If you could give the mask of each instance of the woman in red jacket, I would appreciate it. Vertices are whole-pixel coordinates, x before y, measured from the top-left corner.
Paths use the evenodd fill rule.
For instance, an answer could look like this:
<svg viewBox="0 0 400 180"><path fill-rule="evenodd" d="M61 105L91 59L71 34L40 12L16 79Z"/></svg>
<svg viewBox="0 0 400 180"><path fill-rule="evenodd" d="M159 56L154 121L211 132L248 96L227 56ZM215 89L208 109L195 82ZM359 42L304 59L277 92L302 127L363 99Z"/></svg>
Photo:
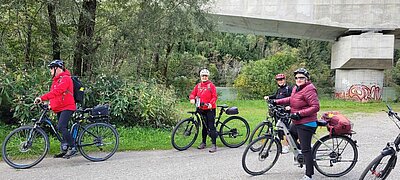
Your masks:
<svg viewBox="0 0 400 180"><path fill-rule="evenodd" d="M57 128L61 133L63 138L63 142L61 142L61 153L54 156L55 158L62 157L69 157L75 154L77 151L74 140L68 130L68 122L76 108L76 107L73 95L73 84L70 72L65 68L62 60L53 60L48 66L53 79L51 87L49 92L35 99L35 103L40 103L48 100L50 101L49 106L57 115L58 121Z"/></svg>
<svg viewBox="0 0 400 180"><path fill-rule="evenodd" d="M212 145L209 152L212 153L217 151L216 143L216 139L218 135L216 129L215 124L216 108L217 94L215 85L208 79L210 73L206 68L200 71L201 82L196 85L192 91L189 97L190 103L194 104L195 103L199 103L198 107L201 115L206 119L206 128L203 124L202 135L202 143L198 147L198 149L202 149L206 148L207 129L211 138Z"/></svg>
<svg viewBox="0 0 400 180"><path fill-rule="evenodd" d="M312 136L315 132L317 127L317 112L319 111L320 107L317 91L314 85L311 83L309 74L307 70L303 68L295 70L294 74L296 82L296 86L293 88L291 96L283 99L276 100L275 104L290 104L290 110L291 112L290 117L292 120L293 126L291 126L290 131L295 140L299 139L302 153L304 156L306 167L306 171L305 176L301 179L306 180L311 180L314 173L313 159L311 152L311 144Z"/></svg>

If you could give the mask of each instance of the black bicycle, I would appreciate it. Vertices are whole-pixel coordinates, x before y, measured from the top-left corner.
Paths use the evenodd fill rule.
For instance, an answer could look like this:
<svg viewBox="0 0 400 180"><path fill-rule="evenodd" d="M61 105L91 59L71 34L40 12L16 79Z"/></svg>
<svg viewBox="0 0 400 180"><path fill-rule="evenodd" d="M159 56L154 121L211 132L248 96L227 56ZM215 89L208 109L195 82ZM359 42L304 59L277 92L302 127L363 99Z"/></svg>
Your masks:
<svg viewBox="0 0 400 180"><path fill-rule="evenodd" d="M400 150L399 146L400 142L400 135L399 133L394 141L395 142L388 142L386 146L382 151L366 168L359 179L361 180L368 179L382 179L382 180L386 179L394 168L395 168L397 160L397 154ZM396 125L400 130L400 128L398 122L400 118L397 113L393 111L391 107L387 105L388 110L387 113L389 117ZM398 121L394 120L395 117Z"/></svg>
<svg viewBox="0 0 400 180"><path fill-rule="evenodd" d="M236 107L227 108L230 106L223 104L225 105L217 106L217 107L221 108L216 122L216 129L221 124L218 134L223 144L228 147L233 148L239 147L244 144L247 140L249 136L250 132L249 124L243 117L237 116L238 110ZM188 112L192 116L188 118L181 120L173 129L172 133L171 142L174 148L180 151L186 150L193 145L196 140L199 133L199 129L201 125L206 126L205 119L199 112L199 108L195 108L197 110ZM221 117L224 112L228 115L231 115L227 119L222 122L220 122Z"/></svg>
<svg viewBox="0 0 400 180"><path fill-rule="evenodd" d="M277 130L283 130L294 156L294 160L301 167L305 164L304 160L304 156L297 147L294 139L291 135L287 127L283 121L290 119L283 106L275 106L269 103L269 109L274 121L265 121L263 128L263 133L252 141L246 148L242 156L242 167L249 175L259 175L263 174L272 168L277 161L281 153L282 149L281 141L278 137ZM329 134L319 138L315 134L312 139L316 140L312 148L312 154L314 161L314 166L318 172L328 177L339 177L345 175L353 169L358 159L358 152L356 142L351 138L352 134L337 135ZM318 126L326 126L327 122L321 120L317 122Z"/></svg>
<svg viewBox="0 0 400 180"><path fill-rule="evenodd" d="M48 152L50 143L49 138L42 127L49 126L57 139L61 142L62 138L56 130L47 114L49 111L48 105L42 104L38 104L41 110L39 119L32 119L33 125L20 127L12 131L5 139L2 146L2 156L5 162L13 168L24 169L32 167L41 162ZM70 130L74 140L81 155L87 159L94 162L107 160L109 158L117 151L119 143L119 136L116 129L104 119L108 119L107 116L95 116L89 115L93 110L91 107L84 110L76 110L74 117L74 122Z"/></svg>

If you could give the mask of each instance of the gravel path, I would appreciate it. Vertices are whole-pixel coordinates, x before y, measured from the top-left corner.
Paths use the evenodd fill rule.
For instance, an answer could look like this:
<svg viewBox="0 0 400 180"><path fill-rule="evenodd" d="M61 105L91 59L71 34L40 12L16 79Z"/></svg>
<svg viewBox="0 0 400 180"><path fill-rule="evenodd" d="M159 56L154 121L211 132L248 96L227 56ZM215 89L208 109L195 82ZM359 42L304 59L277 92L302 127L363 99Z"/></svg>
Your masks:
<svg viewBox="0 0 400 180"><path fill-rule="evenodd" d="M265 179L280 180L285 179L292 180L302 178L305 168L302 169L293 165L293 154L282 155L275 166L264 175L254 177L245 173L241 166L241 157L245 147L233 149L221 147L217 153L211 154L206 150L199 150L192 148L186 151L180 152L174 150L152 151L120 152L116 153L112 158L104 162L93 163L80 156L75 157L70 160L47 158L33 168L22 170L13 169L3 162L0 162L0 175L2 180L15 179L30 179L34 180L51 179L77 179L81 180L98 179L253 179ZM353 170L348 174L339 178L327 178L315 171L314 179L329 179L352 180L357 179L367 165L382 149L385 145L387 141L393 141L399 132L396 126L389 119L385 113L378 113L376 114L356 114L352 115L351 119L354 124L354 130L358 133L353 137L358 141L359 149L359 161ZM397 179L400 175L399 169L397 166L388 179Z"/></svg>

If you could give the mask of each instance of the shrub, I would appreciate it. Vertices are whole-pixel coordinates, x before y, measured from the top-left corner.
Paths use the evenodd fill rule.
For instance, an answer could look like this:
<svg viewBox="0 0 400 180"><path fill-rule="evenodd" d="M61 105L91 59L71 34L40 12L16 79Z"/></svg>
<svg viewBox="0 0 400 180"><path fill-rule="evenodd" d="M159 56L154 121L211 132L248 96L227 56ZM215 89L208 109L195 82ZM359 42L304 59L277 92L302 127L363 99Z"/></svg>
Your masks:
<svg viewBox="0 0 400 180"><path fill-rule="evenodd" d="M83 78L81 80L86 88L85 104L87 108L99 104L109 103L111 106L111 116L114 123L126 126L138 125L152 127L168 127L172 125L176 122L177 114L175 107L176 98L173 89L153 82L134 81L124 80L115 75L109 75L101 74L91 80ZM2 114L2 120L8 124L26 124L33 118L38 118L38 111L30 111L34 98L48 92L51 82L51 75L46 71L42 69L32 70L27 71L23 70L13 70L2 67L4 75L0 77L0 111Z"/></svg>
<svg viewBox="0 0 400 180"><path fill-rule="evenodd" d="M285 70L290 68L296 61L295 55L295 51L291 51L289 52L278 52L274 55L266 59L262 60L254 61L250 62L244 66L238 77L235 81L234 87L238 88L238 97L242 99L259 99L266 95L272 94L276 91L277 87L274 76L279 73L285 72Z"/></svg>

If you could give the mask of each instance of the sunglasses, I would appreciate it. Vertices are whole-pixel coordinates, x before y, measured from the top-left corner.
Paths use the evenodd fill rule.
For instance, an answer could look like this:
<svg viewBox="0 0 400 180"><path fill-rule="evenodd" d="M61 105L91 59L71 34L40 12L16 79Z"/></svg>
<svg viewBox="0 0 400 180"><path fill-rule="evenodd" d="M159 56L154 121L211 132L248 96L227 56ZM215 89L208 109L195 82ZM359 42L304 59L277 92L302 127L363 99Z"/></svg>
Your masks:
<svg viewBox="0 0 400 180"><path fill-rule="evenodd" d="M285 79L283 78L278 78L280 79L276 79L276 81L281 81Z"/></svg>
<svg viewBox="0 0 400 180"><path fill-rule="evenodd" d="M299 80L297 79L301 80L305 80L307 78L305 77L295 77L295 80Z"/></svg>
<svg viewBox="0 0 400 180"><path fill-rule="evenodd" d="M208 75L203 75L200 77L208 77Z"/></svg>

